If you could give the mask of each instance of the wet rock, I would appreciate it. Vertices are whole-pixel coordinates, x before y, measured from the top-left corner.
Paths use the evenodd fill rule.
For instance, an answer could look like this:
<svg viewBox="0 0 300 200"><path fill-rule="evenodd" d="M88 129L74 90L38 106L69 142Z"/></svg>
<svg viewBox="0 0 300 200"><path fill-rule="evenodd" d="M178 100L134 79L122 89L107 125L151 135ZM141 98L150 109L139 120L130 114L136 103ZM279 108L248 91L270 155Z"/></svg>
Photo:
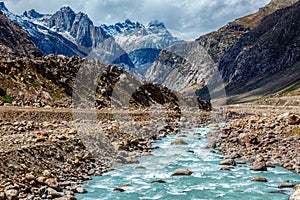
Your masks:
<svg viewBox="0 0 300 200"><path fill-rule="evenodd" d="M182 169L178 169L170 176L188 176L192 174L193 172L185 168L180 168Z"/></svg>
<svg viewBox="0 0 300 200"><path fill-rule="evenodd" d="M158 180L154 180L150 183L165 183L167 182L161 179L156 179Z"/></svg>
<svg viewBox="0 0 300 200"><path fill-rule="evenodd" d="M150 152L144 152L143 151L142 156L151 156L154 155Z"/></svg>
<svg viewBox="0 0 300 200"><path fill-rule="evenodd" d="M276 190L274 191L270 191L267 193L272 194L286 194L286 191L284 190Z"/></svg>
<svg viewBox="0 0 300 200"><path fill-rule="evenodd" d="M82 193L87 193L87 190L85 188L81 187L77 187L75 191L77 193L84 194Z"/></svg>
<svg viewBox="0 0 300 200"><path fill-rule="evenodd" d="M234 168L229 166L223 166L225 167L221 167L220 170L225 171L229 171Z"/></svg>
<svg viewBox="0 0 300 200"><path fill-rule="evenodd" d="M267 171L267 167L265 162L263 161L259 162L254 162L252 166L251 165L250 170L257 171Z"/></svg>
<svg viewBox="0 0 300 200"><path fill-rule="evenodd" d="M279 184L278 188L292 188L296 186L296 185L290 182L283 182Z"/></svg>
<svg viewBox="0 0 300 200"><path fill-rule="evenodd" d="M112 191L123 192L127 191L126 190L121 188L116 188Z"/></svg>
<svg viewBox="0 0 300 200"><path fill-rule="evenodd" d="M254 178L250 181L259 182L268 182L266 178L262 177L256 177Z"/></svg>
<svg viewBox="0 0 300 200"><path fill-rule="evenodd" d="M130 187L132 185L130 184L123 184L122 187Z"/></svg>
<svg viewBox="0 0 300 200"><path fill-rule="evenodd" d="M170 145L187 145L188 143L183 140L184 139L178 138L174 141L170 143L172 144Z"/></svg>
<svg viewBox="0 0 300 200"><path fill-rule="evenodd" d="M222 161L221 160L220 165L227 165L236 166L236 163L234 159L227 159Z"/></svg>
<svg viewBox="0 0 300 200"><path fill-rule="evenodd" d="M142 166L136 166L135 169L146 169L146 167Z"/></svg>
<svg viewBox="0 0 300 200"><path fill-rule="evenodd" d="M216 140L212 140L208 143L210 144L208 144L204 147L208 149L209 148L216 148L217 141Z"/></svg>

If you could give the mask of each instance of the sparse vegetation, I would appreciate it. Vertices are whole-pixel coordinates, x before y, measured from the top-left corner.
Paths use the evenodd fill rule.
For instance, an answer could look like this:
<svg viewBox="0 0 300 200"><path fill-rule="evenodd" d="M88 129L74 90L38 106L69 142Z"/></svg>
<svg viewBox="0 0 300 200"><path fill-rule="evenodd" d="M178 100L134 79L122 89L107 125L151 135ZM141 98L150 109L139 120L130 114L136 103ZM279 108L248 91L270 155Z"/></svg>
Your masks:
<svg viewBox="0 0 300 200"><path fill-rule="evenodd" d="M12 97L6 93L6 88L2 87L0 87L0 101L3 101L5 103L12 103L13 99L13 97Z"/></svg>

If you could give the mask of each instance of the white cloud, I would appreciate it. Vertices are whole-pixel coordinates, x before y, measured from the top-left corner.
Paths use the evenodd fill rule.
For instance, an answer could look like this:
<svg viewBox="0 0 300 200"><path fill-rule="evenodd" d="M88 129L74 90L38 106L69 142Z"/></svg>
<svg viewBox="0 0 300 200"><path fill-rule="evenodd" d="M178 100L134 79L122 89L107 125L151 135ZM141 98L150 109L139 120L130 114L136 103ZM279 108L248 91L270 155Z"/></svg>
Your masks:
<svg viewBox="0 0 300 200"><path fill-rule="evenodd" d="M111 24L121 21L123 21L128 18L134 21L139 21L143 23L147 23L152 20L157 19L164 22L168 28L173 29L194 38L209 31L215 30L226 23L244 15L257 11L259 7L261 7L266 4L269 0L189 0L133 0L76 0L51 0L46 3L42 0L5 0L7 7L12 11L19 14L26 10L33 8L42 13L53 13L63 6L69 5L71 7L77 12L81 11L87 13L94 22L95 25L99 25L104 23Z"/></svg>

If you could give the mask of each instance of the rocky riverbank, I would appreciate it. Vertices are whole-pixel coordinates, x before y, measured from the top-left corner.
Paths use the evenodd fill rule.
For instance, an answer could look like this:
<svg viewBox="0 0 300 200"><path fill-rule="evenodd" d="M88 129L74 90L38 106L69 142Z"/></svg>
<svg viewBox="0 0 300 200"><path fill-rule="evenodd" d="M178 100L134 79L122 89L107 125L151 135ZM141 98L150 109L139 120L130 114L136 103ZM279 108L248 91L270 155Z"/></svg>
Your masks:
<svg viewBox="0 0 300 200"><path fill-rule="evenodd" d="M212 141L209 147L214 147L219 151L223 152L225 161L221 164L236 166L236 159L240 159L244 162L251 162L252 164L249 170L262 171L266 171L271 167L280 166L292 171L300 175L300 115L292 113L286 113L278 115L264 113L261 115L254 115L250 117L234 120L228 123L221 130L207 136L212 138ZM292 187L296 185L287 182L280 186L285 187ZM293 195L290 199L295 199L300 198ZM222 169L230 169L230 167L226 167Z"/></svg>
<svg viewBox="0 0 300 200"><path fill-rule="evenodd" d="M13 114L13 108L7 110L3 110L0 122L0 175L1 179L0 186L0 199L75 199L74 193L84 193L87 191L82 187L82 183L86 180L90 180L92 176L99 176L103 173L109 170L116 164L137 163L139 155L151 155L151 150L155 148L151 145L154 141L163 137L168 134L176 134L185 123L188 127L206 123L204 119L209 119L205 112L202 116L191 114L190 117L183 117L180 123L175 121L178 117L177 113L168 113L143 110L133 111L121 111L117 114L107 110L98 112L94 122L95 129L102 131L95 131L98 135L88 133L83 131L82 127L77 126L83 124L85 128L89 129L89 123L85 116L86 113L81 113L82 119L74 117L70 110L61 110L16 109L16 114ZM92 113L87 113L88 117ZM131 121L127 117L130 117Z"/></svg>

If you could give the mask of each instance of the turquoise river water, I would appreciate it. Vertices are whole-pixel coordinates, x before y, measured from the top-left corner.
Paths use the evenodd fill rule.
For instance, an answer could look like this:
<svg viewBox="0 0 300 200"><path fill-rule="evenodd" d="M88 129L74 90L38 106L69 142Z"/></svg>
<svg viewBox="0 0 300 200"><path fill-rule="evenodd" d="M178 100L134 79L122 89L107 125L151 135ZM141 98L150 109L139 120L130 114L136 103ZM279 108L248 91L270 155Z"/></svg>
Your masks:
<svg viewBox="0 0 300 200"><path fill-rule="evenodd" d="M93 180L86 183L88 193L75 196L80 200L113 200L118 199L122 200L155 199L160 199L173 200L177 199L212 200L218 199L235 200L286 200L293 189L283 189L283 193L278 193L278 185L282 182L289 181L295 183L300 183L300 176L289 171L279 167L273 168L269 168L267 172L255 172L249 170L249 164L239 165L230 171L221 171L219 163L222 159L220 154L210 152L210 149L203 148L208 142L204 135L211 130L207 128L196 128L184 133L186 137L181 138L188 142L188 145L170 145L171 142L175 140L178 135L169 136L153 144L160 147L152 152L153 156L149 156L141 157L138 164L134 164L119 166L114 170L97 177L93 177ZM177 168L186 168L194 172L191 176L181 176L171 177L171 175ZM269 181L265 183L259 182L251 182L251 179L258 176L266 177ZM127 191L124 192L116 192L112 189L120 187L124 184L130 184L130 187L121 187ZM152 180L162 179L167 183L151 183ZM136 169L135 166L144 166L146 169ZM195 133L202 133L200 135Z"/></svg>

